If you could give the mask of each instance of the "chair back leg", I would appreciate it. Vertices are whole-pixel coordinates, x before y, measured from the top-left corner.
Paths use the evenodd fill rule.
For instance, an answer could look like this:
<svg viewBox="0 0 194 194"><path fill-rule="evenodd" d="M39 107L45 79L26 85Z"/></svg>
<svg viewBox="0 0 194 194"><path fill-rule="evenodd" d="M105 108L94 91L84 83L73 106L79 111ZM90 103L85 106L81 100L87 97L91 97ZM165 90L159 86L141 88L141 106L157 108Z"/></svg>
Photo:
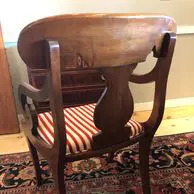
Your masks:
<svg viewBox="0 0 194 194"><path fill-rule="evenodd" d="M27 140L31 154L32 157L35 170L36 179L37 183L37 186L40 186L41 184L41 176L40 167L39 160L36 148L35 148L28 138L27 139Z"/></svg>
<svg viewBox="0 0 194 194"><path fill-rule="evenodd" d="M144 194L151 194L150 180L149 171L149 157L150 151L152 140L153 139L149 140L151 139L147 137L148 138L144 137L139 143L139 151L140 167L140 172L142 181L143 193Z"/></svg>
<svg viewBox="0 0 194 194"><path fill-rule="evenodd" d="M66 194L66 190L64 176L64 158L60 158L62 159L57 159L53 161L52 159L52 161L48 161L49 164L51 168L52 172L55 185L55 193L58 194Z"/></svg>

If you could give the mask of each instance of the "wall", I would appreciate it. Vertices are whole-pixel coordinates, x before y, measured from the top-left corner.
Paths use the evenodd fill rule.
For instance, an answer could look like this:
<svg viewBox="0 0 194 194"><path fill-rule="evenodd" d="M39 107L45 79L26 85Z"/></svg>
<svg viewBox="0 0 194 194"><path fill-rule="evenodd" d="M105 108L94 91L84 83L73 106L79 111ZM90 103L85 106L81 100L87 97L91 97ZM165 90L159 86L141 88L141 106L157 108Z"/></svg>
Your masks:
<svg viewBox="0 0 194 194"><path fill-rule="evenodd" d="M51 15L67 13L86 13L97 12L101 13L103 12L107 13L114 12L120 13L127 12L138 12L163 13L173 17L177 22L178 25L194 25L194 0L32 0L34 1L19 0L15 1L11 0L0 0L0 19L3 27L4 37L4 41L16 41L19 33L22 28L29 23L40 18Z"/></svg>
<svg viewBox="0 0 194 194"><path fill-rule="evenodd" d="M179 25L194 25L194 18L193 20L194 12L193 14L194 6L194 1L192 0L118 0L97 0L99 1L91 0L75 0L71 1L71 0L66 1L62 0L59 0L57 4L58 13L65 12L70 13L74 12L78 13L87 12L137 12L164 13L171 16L175 18ZM186 15L185 13L186 10Z"/></svg>
<svg viewBox="0 0 194 194"><path fill-rule="evenodd" d="M91 0L36 0L32 1L20 0L15 1L7 0L0 0L0 17L2 24L5 42L16 41L20 30L27 24L32 21L49 15L68 13L111 12L148 12L163 13L174 17L178 25L189 25L194 26L194 0L169 0L171 1L163 0L118 0L97 0L99 1ZM192 91L194 81L193 70L193 58L194 34L186 35L178 35L177 44L171 70L170 73L167 94L167 99L172 99L192 97L194 96L194 88ZM18 55L17 50L15 46L7 47L7 51L13 83L14 92L17 101L17 87L19 82L27 80L26 70L25 66ZM134 84L130 84L135 98L135 102L147 102L152 100L153 94L153 84L138 86ZM137 72L144 72L153 67L154 61L150 56L146 63L139 65ZM18 110L20 112L19 107Z"/></svg>
<svg viewBox="0 0 194 194"><path fill-rule="evenodd" d="M18 36L23 27L29 23L40 18L56 14L57 9L55 0L35 0L31 1L27 0L0 0L0 20L2 25L4 37L4 41L7 42L12 42L17 41Z"/></svg>

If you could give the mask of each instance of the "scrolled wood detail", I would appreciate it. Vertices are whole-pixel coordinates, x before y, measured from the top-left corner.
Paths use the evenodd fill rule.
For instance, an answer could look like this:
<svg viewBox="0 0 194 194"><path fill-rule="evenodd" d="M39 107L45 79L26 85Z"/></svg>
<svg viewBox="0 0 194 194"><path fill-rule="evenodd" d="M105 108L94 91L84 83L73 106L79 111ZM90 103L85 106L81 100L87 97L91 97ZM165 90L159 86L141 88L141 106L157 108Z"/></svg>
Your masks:
<svg viewBox="0 0 194 194"><path fill-rule="evenodd" d="M125 127L126 123L130 119L133 112L134 107L133 98L130 90L128 84L129 77L133 70L133 66L129 65L125 66L103 69L101 70L102 74L106 80L107 86L104 91L96 106L94 113L94 120L96 127L100 129L101 133L93 137L93 149L102 148L106 146L128 140L129 138L129 128Z"/></svg>
<svg viewBox="0 0 194 194"><path fill-rule="evenodd" d="M87 68L91 66L91 65L88 64L83 58L81 54L77 54L76 57L76 62L77 68Z"/></svg>

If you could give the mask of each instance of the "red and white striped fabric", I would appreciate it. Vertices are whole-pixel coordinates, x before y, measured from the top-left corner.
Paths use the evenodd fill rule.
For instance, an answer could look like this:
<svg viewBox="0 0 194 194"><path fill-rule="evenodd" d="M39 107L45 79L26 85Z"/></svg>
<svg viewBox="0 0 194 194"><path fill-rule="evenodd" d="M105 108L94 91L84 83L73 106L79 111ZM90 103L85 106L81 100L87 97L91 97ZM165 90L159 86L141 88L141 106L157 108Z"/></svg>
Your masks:
<svg viewBox="0 0 194 194"><path fill-rule="evenodd" d="M74 153L82 152L86 151L91 148L92 136L93 136L100 131L100 130L95 127L93 120L93 114L95 106L95 104L88 104L90 105L78 106L79 107L65 108L64 111L66 128L67 142L67 154ZM46 112L38 115L38 127L37 129L40 136L43 140L49 144L53 144L54 140L54 136L53 121L52 117L51 112ZM131 126L131 130L129 132L129 138L131 138L143 132L143 127L136 121L132 119L128 121L127 125Z"/></svg>

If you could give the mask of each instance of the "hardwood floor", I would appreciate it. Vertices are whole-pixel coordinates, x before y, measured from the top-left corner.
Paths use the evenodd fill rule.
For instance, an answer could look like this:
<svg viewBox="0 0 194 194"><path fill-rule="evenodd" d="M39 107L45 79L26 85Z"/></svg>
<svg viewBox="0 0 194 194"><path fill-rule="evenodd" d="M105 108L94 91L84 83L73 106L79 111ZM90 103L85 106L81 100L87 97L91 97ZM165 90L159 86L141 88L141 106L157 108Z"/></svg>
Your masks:
<svg viewBox="0 0 194 194"><path fill-rule="evenodd" d="M175 134L189 132L194 132L194 104L193 106L179 107L171 108L167 108L165 112L163 120L156 134L156 136ZM28 151L28 147L23 132L20 132L22 133L11 135L0 135L0 154L6 154L23 152ZM143 111L139 112L136 112L132 117L139 121L143 121L145 120L149 117L150 113L150 111Z"/></svg>
<svg viewBox="0 0 194 194"><path fill-rule="evenodd" d="M189 132L194 132L194 105L190 106L189 106L169 108L166 109L164 115L163 120L159 128L156 133L156 136L158 136L174 134ZM136 120L141 121L147 120L150 114L150 111L142 111L140 112L136 112L133 116Z"/></svg>

